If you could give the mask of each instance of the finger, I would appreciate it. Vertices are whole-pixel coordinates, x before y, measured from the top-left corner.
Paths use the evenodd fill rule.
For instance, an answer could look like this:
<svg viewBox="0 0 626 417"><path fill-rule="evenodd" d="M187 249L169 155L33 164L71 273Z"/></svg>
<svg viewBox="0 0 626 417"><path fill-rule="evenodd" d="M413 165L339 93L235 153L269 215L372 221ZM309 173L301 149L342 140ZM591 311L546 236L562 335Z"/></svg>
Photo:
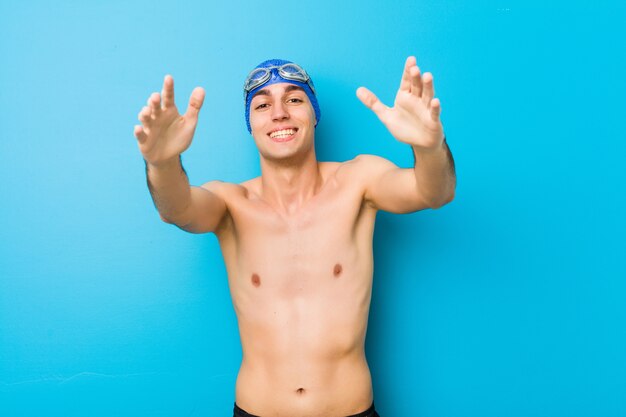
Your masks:
<svg viewBox="0 0 626 417"><path fill-rule="evenodd" d="M144 130L142 126L138 125L134 125L134 134L140 144L144 143L147 139L147 135Z"/></svg>
<svg viewBox="0 0 626 417"><path fill-rule="evenodd" d="M416 61L415 57L411 56L406 60L402 77L400 85L400 90L410 92L411 88L411 83L410 68L416 65Z"/></svg>
<svg viewBox="0 0 626 417"><path fill-rule="evenodd" d="M155 92L149 97L148 101L148 105L153 113L155 115L160 113L161 111L161 99L159 94Z"/></svg>
<svg viewBox="0 0 626 417"><path fill-rule="evenodd" d="M421 97L423 90L423 82L421 74L419 69L416 65L410 68L410 75L411 93L417 97Z"/></svg>
<svg viewBox="0 0 626 417"><path fill-rule="evenodd" d="M185 116L188 117L197 118L199 112L202 106L205 97L205 93L204 89L200 87L196 87L192 92L190 97L189 104Z"/></svg>
<svg viewBox="0 0 626 417"><path fill-rule="evenodd" d="M425 73L422 78L423 78L423 86L422 99L427 106L434 97L434 84L433 77L431 73Z"/></svg>
<svg viewBox="0 0 626 417"><path fill-rule="evenodd" d="M357 96L362 103L370 109L381 119L383 113L389 108L381 102L373 92L364 87L359 87L356 92Z"/></svg>
<svg viewBox="0 0 626 417"><path fill-rule="evenodd" d="M440 120L439 119L441 112L441 104L439 99L436 98L430 101L430 112L432 120L436 122Z"/></svg>
<svg viewBox="0 0 626 417"><path fill-rule="evenodd" d="M138 116L139 121L145 126L148 126L151 122L151 117L152 113L151 109L147 106L146 106L144 107L143 107Z"/></svg>
<svg viewBox="0 0 626 417"><path fill-rule="evenodd" d="M172 75L166 75L164 79L162 91L161 95L162 97L162 105L164 109L176 106L175 105L174 98L174 81Z"/></svg>

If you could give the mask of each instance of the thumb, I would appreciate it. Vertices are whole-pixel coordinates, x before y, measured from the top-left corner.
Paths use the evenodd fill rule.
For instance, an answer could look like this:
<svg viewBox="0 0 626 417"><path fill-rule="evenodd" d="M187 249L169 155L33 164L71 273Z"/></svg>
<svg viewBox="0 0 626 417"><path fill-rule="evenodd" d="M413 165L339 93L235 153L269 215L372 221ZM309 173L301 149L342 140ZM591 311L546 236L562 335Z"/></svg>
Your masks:
<svg viewBox="0 0 626 417"><path fill-rule="evenodd" d="M381 102L375 94L368 89L364 87L357 88L356 94L359 99L363 104L369 108L380 118L382 117L382 113L389 108Z"/></svg>
<svg viewBox="0 0 626 417"><path fill-rule="evenodd" d="M196 87L192 92L190 97L189 104L185 116L195 118L197 118L205 97L205 93L204 89L200 87Z"/></svg>

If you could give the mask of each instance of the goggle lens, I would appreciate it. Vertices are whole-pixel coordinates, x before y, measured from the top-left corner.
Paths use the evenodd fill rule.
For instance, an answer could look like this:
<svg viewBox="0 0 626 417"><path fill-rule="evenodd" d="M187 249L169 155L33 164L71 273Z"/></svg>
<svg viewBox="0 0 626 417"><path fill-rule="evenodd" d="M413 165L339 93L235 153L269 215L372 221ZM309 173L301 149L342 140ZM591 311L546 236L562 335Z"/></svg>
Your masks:
<svg viewBox="0 0 626 417"><path fill-rule="evenodd" d="M293 64L286 64L279 68L279 72L282 76L286 78L290 78L303 81L308 78L304 72L301 68Z"/></svg>
<svg viewBox="0 0 626 417"><path fill-rule="evenodd" d="M244 97L246 97L249 92L269 81L271 77L271 72L273 69L277 69L281 77L290 80L307 83L313 92L314 94L315 91L311 81L304 69L293 63L289 63L279 66L274 66L263 68L257 68L250 73L244 85Z"/></svg>
<svg viewBox="0 0 626 417"><path fill-rule="evenodd" d="M260 68L251 72L246 82L245 89L247 93L252 90L258 86L268 81L270 77L270 71L265 68Z"/></svg>

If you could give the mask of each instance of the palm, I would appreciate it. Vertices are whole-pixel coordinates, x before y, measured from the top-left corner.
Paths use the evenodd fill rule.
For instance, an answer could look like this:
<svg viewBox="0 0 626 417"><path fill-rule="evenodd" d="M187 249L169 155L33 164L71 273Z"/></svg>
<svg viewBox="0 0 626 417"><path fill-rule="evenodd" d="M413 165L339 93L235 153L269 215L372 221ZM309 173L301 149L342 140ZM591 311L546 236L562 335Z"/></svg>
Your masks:
<svg viewBox="0 0 626 417"><path fill-rule="evenodd" d="M415 63L415 58L409 57L406 62L400 87L396 95L393 108L386 106L370 91L363 87L356 91L360 100L375 113L395 138L402 142L426 149L432 149L440 145L443 139L443 127L439 117L441 108L439 100L434 98L434 91L432 75L427 72L422 78Z"/></svg>
<svg viewBox="0 0 626 417"><path fill-rule="evenodd" d="M148 100L148 105L142 109L139 116L142 126L135 126L135 135L138 140L138 144L144 158L148 163L156 165L167 162L175 158L187 149L191 143L197 123L198 116L204 97L204 91L200 88L196 88L191 95L187 112L182 117L174 103L174 96L173 79L168 75L163 82L162 100L158 93L153 93Z"/></svg>
<svg viewBox="0 0 626 417"><path fill-rule="evenodd" d="M157 161L167 159L179 154L186 150L189 146L193 136L195 125L189 120L180 115L176 107L167 109L163 109L160 115L155 117L149 128L144 128L147 138L145 142L138 144L142 153L148 161Z"/></svg>

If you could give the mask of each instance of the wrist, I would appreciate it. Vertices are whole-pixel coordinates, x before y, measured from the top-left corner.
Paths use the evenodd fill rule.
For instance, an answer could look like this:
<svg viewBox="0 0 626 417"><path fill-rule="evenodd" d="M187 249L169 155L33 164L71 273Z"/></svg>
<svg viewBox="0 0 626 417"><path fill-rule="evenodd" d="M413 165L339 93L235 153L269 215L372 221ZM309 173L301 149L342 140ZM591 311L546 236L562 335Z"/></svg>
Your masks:
<svg viewBox="0 0 626 417"><path fill-rule="evenodd" d="M446 139L444 134L441 140L437 143L431 146L426 146L410 144L412 149L415 154L435 154L445 150L446 144Z"/></svg>
<svg viewBox="0 0 626 417"><path fill-rule="evenodd" d="M155 162L151 162L145 159L144 160L147 170L168 171L174 170L178 170L182 169L182 163L181 154L174 157L166 160Z"/></svg>

